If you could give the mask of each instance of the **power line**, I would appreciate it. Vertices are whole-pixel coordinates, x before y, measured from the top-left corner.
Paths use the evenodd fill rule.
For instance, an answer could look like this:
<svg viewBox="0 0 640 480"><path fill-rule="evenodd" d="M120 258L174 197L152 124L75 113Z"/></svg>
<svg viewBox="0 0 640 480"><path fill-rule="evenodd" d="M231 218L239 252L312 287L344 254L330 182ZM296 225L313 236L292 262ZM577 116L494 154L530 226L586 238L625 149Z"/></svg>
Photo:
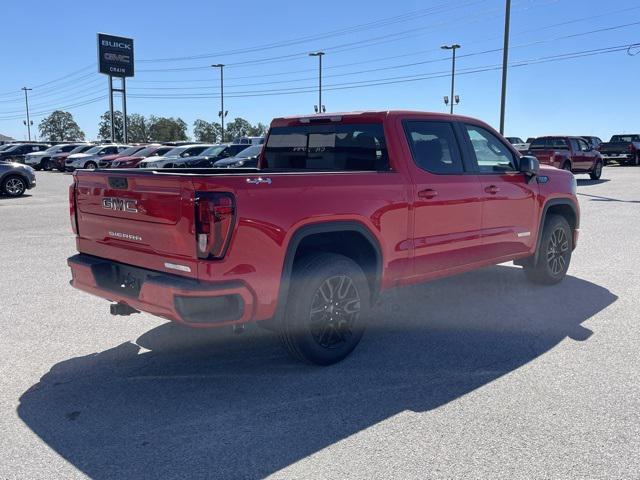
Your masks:
<svg viewBox="0 0 640 480"><path fill-rule="evenodd" d="M640 25L640 21L602 28L535 41L517 45L511 46L512 49L528 47L545 43L556 42L560 40L578 37L633 26ZM449 61L449 57L440 57L440 58L408 63L370 69L334 74L324 75L325 78L331 78L369 73L380 71L391 70L446 61ZM291 79L276 81L258 82L243 84L228 85L229 88L248 86L270 85L286 83L293 83L303 81L312 80L317 77L307 77L303 78ZM214 87L186 86L179 87L131 87L130 90L198 90L202 89L211 91ZM468 58L491 53L501 52L503 48L495 48L487 50L458 55L458 58Z"/></svg>
<svg viewBox="0 0 640 480"><path fill-rule="evenodd" d="M327 85L322 88L326 90L341 90L412 82L451 75L449 70L438 72L433 72L408 76L389 77L378 79ZM514 68L545 63L625 51L629 48L629 44L625 44L597 49L573 52L512 62L508 66ZM226 94L229 98L237 98L297 94L315 92L316 87L312 85L290 89L279 89L256 91L238 92ZM131 96L136 98L173 99L192 99L217 98L217 95L201 94L184 94L158 95L132 94ZM473 67L459 70L459 74L467 75L495 70L499 70L503 65L495 64L479 67Z"/></svg>
<svg viewBox="0 0 640 480"><path fill-rule="evenodd" d="M444 2L434 6L403 14L357 25L343 28L319 34L306 36L293 39L256 46L218 52L193 55L139 60L142 63L175 62L176 61L195 60L257 52L284 47L297 45L339 36L351 34L357 32L391 25L403 22L410 21L426 16L445 12L478 3L482 3L481 1L476 0L463 2L459 5L452 6L449 2Z"/></svg>
<svg viewBox="0 0 640 480"><path fill-rule="evenodd" d="M57 110L70 110L101 101L108 97L104 95L83 102L61 106L56 108L44 111L32 112L31 115L33 117L41 117L49 114ZM22 115L13 115L15 116L0 117L0 121L16 120L22 118Z"/></svg>

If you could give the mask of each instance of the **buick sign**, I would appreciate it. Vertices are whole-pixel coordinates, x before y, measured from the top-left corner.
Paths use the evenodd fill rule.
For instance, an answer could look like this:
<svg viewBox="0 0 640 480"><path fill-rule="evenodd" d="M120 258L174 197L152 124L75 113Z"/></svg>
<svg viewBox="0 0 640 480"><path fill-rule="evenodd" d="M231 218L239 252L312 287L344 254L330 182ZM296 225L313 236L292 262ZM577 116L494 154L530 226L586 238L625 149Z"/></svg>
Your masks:
<svg viewBox="0 0 640 480"><path fill-rule="evenodd" d="M133 39L98 33L98 56L99 72L108 75L118 77L134 77L134 56Z"/></svg>

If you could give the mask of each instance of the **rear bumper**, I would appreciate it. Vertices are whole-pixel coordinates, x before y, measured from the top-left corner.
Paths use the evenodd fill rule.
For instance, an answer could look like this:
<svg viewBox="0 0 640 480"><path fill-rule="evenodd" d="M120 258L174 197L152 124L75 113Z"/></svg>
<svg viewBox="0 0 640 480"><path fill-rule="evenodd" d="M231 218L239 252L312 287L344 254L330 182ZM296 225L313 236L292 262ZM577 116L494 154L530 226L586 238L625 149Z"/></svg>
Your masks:
<svg viewBox="0 0 640 480"><path fill-rule="evenodd" d="M114 302L125 304L135 309L194 327L207 328L252 321L255 302L253 294L242 282L203 282L178 276L132 266L84 254L79 254L69 258L68 263L72 273L71 285L75 288L108 300Z"/></svg>
<svg viewBox="0 0 640 480"><path fill-rule="evenodd" d="M603 159L608 160L631 160L635 159L635 154L627 153L621 154L605 153L601 153Z"/></svg>

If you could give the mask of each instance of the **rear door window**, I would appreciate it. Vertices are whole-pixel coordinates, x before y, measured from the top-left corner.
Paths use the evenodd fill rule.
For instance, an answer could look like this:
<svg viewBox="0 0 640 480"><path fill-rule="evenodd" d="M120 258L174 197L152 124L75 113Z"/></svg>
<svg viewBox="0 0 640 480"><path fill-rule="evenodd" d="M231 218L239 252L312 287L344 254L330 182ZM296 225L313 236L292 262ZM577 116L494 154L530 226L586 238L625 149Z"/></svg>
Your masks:
<svg viewBox="0 0 640 480"><path fill-rule="evenodd" d="M457 141L452 124L447 122L417 121L405 121L404 125L405 133L412 153L413 159L417 166L431 173L440 174L459 174L465 172Z"/></svg>
<svg viewBox="0 0 640 480"><path fill-rule="evenodd" d="M298 169L344 171L383 171L390 170L382 124L323 124L321 125L302 125L290 127L275 127L271 129L264 151L264 168L275 169Z"/></svg>

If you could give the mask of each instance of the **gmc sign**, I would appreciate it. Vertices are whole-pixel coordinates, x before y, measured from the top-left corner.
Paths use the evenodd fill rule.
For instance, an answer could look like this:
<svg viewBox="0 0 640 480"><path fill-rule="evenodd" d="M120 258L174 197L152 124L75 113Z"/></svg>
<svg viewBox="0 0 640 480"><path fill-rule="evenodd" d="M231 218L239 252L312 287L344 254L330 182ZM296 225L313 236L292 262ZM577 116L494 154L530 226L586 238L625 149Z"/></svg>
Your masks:
<svg viewBox="0 0 640 480"><path fill-rule="evenodd" d="M98 33L98 56L99 72L107 75L119 77L134 77L134 66L133 39Z"/></svg>

